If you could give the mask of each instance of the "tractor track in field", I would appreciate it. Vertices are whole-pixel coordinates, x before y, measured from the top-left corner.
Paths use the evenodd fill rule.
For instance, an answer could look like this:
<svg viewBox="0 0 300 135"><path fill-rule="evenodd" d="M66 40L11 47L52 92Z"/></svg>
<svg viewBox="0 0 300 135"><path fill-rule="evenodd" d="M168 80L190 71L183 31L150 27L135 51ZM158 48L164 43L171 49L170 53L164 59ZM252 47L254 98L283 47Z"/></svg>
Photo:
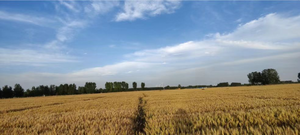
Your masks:
<svg viewBox="0 0 300 135"><path fill-rule="evenodd" d="M133 119L133 125L134 125L133 129L135 134L145 134L144 127L145 129L146 121L146 109L145 109L147 102L144 98L145 97L146 97L148 96L143 93L143 96L138 98L139 101L135 116Z"/></svg>

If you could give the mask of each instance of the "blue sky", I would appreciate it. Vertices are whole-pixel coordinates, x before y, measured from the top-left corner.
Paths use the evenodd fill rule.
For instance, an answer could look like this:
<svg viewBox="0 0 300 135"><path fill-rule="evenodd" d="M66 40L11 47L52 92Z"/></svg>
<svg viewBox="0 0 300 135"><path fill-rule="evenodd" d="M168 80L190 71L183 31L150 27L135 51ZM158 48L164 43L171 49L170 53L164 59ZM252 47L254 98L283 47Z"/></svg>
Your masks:
<svg viewBox="0 0 300 135"><path fill-rule="evenodd" d="M106 81L110 81L145 82L147 86L175 85L216 84L220 82L238 82L247 83L247 73L254 71L260 71L267 68L276 68L282 80L291 80L296 81L300 65L299 61L300 55L300 1L283 2L279 1L258 1L254 2L230 1L190 1L170 0L110 1L100 0L102 1L0 1L0 85L13 85L19 83L26 88L42 84L45 85L67 83L75 83L82 86L86 81L96 82L98 87L103 87Z"/></svg>

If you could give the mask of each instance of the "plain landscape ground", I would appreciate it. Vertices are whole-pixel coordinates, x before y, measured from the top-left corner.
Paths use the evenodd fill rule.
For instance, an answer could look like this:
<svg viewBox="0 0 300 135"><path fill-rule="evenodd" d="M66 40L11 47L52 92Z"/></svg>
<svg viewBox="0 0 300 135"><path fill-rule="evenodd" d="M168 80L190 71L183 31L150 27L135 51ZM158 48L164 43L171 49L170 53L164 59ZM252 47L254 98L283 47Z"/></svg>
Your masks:
<svg viewBox="0 0 300 135"><path fill-rule="evenodd" d="M151 91L123 92L81 95L59 96L39 97L4 99L0 99L0 133L3 134L299 134L300 126L300 84L287 84L283 85L254 86L213 88L201 89L183 89L173 90Z"/></svg>

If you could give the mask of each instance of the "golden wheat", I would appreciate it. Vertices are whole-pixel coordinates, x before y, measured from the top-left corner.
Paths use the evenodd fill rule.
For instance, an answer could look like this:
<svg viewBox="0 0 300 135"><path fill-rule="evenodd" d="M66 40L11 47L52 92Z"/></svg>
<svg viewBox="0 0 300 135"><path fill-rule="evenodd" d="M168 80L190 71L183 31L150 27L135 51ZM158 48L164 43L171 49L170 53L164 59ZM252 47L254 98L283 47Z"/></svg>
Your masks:
<svg viewBox="0 0 300 135"><path fill-rule="evenodd" d="M133 134L137 133L144 134L299 134L300 126L300 84L291 84L289 85L253 86L247 87L231 87L200 89L186 89L176 90L154 91L125 92L82 95L43 97L4 99L0 99L0 134ZM146 114L143 132L135 131L137 123L135 119L139 113L137 112L140 99L144 100L142 109Z"/></svg>

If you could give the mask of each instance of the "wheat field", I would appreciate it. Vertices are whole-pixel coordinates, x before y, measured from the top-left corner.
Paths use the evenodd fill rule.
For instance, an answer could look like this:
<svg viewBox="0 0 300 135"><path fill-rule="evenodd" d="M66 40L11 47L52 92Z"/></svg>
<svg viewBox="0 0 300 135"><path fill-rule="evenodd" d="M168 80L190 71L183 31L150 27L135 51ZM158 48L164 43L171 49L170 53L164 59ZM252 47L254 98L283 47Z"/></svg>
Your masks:
<svg viewBox="0 0 300 135"><path fill-rule="evenodd" d="M80 95L40 97L26 98L0 99L0 134L281 134L299 134L300 126L300 84L287 84L285 85L253 86L198 89L183 89L173 90L151 91L123 92Z"/></svg>

